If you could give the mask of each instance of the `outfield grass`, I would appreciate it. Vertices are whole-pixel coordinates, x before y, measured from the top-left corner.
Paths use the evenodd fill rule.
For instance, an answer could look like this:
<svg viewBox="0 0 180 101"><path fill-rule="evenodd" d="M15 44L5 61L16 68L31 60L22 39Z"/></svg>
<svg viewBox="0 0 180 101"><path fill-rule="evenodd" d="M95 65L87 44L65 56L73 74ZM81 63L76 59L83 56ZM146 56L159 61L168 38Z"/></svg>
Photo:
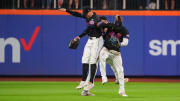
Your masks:
<svg viewBox="0 0 180 101"><path fill-rule="evenodd" d="M0 82L0 101L180 101L180 83L144 83L130 82L126 83L126 91L128 95L128 97L122 97L118 95L118 85L115 84L111 82L104 85L103 85L99 82L95 83L95 86L93 90L92 88L92 93L96 94L94 95L96 96L80 96L80 94L82 90L76 90L75 87L80 83L76 82Z"/></svg>

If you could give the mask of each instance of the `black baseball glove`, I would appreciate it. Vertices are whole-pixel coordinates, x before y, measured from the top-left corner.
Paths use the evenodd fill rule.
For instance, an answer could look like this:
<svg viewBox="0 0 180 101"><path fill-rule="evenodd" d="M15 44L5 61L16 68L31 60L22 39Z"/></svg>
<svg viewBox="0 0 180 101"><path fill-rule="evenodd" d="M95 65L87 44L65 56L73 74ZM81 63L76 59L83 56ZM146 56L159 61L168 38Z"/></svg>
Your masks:
<svg viewBox="0 0 180 101"><path fill-rule="evenodd" d="M78 45L79 45L80 41L79 39L75 41L74 39L70 41L68 47L71 49L77 49Z"/></svg>

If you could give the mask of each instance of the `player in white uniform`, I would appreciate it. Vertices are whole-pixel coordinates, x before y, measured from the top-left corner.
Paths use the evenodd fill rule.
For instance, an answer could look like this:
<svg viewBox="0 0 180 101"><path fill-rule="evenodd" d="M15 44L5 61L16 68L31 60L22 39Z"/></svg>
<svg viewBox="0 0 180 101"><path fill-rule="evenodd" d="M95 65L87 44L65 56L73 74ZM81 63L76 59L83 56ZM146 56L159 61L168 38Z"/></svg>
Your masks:
<svg viewBox="0 0 180 101"><path fill-rule="evenodd" d="M123 26L122 25L122 21L120 17L121 16L116 16L115 20L115 24L114 25L109 23L104 23L108 21L106 20L107 21L100 20L107 26L104 29L105 33L104 38L104 46L101 51L100 54L99 58L100 60L100 68L105 68L106 64L106 63L111 64L109 65L113 68L115 75L116 75L119 82L119 86L120 86L119 90L119 94L122 96L127 96L125 92L124 83L124 72L123 68L121 55L120 51L120 47L122 46L126 46L128 44L129 36L128 30Z"/></svg>
<svg viewBox="0 0 180 101"><path fill-rule="evenodd" d="M83 14L66 9L62 8L64 9L60 9L61 11L65 11L69 13L74 16L79 17L86 19L87 27L84 32L80 35L74 38L74 40L77 40L81 38L86 35L89 37L87 42L84 48L84 50L82 58L82 76L82 80L78 86L75 88L79 89L84 88L83 92L80 94L83 96L89 96L94 95L89 92L94 86L94 79L96 74L97 68L97 64L96 66L98 56L99 56L100 51L102 48L103 44L103 40L101 31L99 27L98 28L98 24L100 21L98 16L88 8L86 8L83 10ZM87 75L89 69L89 79L87 79Z"/></svg>

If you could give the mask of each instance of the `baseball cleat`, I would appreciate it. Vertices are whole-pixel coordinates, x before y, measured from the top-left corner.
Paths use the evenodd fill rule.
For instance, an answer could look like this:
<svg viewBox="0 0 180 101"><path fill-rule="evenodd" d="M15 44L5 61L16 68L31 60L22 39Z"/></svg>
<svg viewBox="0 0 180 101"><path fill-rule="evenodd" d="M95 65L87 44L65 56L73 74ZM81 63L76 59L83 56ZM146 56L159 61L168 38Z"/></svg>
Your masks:
<svg viewBox="0 0 180 101"><path fill-rule="evenodd" d="M76 89L80 89L84 87L85 85L85 81L81 81L80 83L76 88Z"/></svg>
<svg viewBox="0 0 180 101"><path fill-rule="evenodd" d="M128 95L124 92L126 91L119 91L119 95L124 97L128 97Z"/></svg>
<svg viewBox="0 0 180 101"><path fill-rule="evenodd" d="M87 85L84 86L84 90L87 91L88 91L94 87L94 84L90 82L88 82Z"/></svg>
<svg viewBox="0 0 180 101"><path fill-rule="evenodd" d="M96 95L89 92L90 91L83 90L81 94L81 96L94 96Z"/></svg>
<svg viewBox="0 0 180 101"><path fill-rule="evenodd" d="M102 77L102 83L103 85L108 82L108 81L107 77Z"/></svg>
<svg viewBox="0 0 180 101"><path fill-rule="evenodd" d="M115 84L119 84L119 82L116 78L115 83Z"/></svg>
<svg viewBox="0 0 180 101"><path fill-rule="evenodd" d="M124 80L125 84L127 82L129 82L129 78L125 78Z"/></svg>

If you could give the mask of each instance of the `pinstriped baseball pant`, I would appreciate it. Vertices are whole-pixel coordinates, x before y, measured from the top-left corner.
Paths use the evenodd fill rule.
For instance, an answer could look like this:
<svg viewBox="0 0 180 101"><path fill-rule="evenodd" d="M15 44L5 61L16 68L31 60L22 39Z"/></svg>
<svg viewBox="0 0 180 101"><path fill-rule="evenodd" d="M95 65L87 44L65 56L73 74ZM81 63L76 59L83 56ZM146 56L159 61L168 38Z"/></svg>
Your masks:
<svg viewBox="0 0 180 101"><path fill-rule="evenodd" d="M121 54L118 54L118 55L111 52L107 49L108 48L103 47L100 53L99 60L100 58L100 71L102 76L106 76L106 70L105 72L106 64L106 63L110 65L114 72L117 73L117 77L119 82L120 90L122 91L126 90L124 88L124 72L122 62Z"/></svg>

